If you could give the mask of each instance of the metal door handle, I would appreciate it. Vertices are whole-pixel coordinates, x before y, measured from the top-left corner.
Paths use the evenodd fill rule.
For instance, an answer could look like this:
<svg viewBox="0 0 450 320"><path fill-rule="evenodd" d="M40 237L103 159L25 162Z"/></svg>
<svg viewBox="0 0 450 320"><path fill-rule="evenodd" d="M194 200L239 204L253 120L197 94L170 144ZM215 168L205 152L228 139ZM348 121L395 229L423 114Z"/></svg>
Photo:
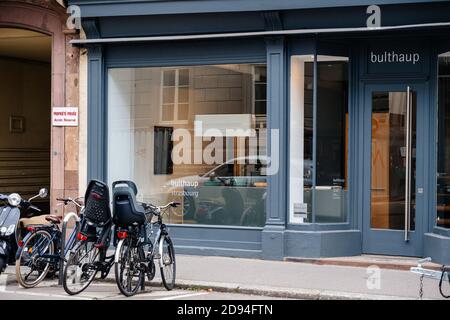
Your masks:
<svg viewBox="0 0 450 320"><path fill-rule="evenodd" d="M411 157L412 151L411 142L412 116L412 108L411 89L409 85L407 88L406 115L406 151L405 189L405 214L404 239L407 243L409 240L411 205Z"/></svg>

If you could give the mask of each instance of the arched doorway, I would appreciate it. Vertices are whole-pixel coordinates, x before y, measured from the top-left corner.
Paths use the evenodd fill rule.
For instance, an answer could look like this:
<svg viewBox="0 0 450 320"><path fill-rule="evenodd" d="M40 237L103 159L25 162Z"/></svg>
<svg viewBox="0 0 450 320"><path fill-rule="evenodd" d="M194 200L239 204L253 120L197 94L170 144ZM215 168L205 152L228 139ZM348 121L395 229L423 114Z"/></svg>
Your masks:
<svg viewBox="0 0 450 320"><path fill-rule="evenodd" d="M66 25L67 17L66 10L60 2L55 0L0 0L0 28L14 30L18 32L34 32L35 36L39 35L51 44L49 66L50 64L50 99L47 105L47 123L43 126L50 133L48 155L50 178L50 214L62 214L63 207L57 205L56 198L69 196L74 197L78 196L78 127L69 128L57 126L51 126L50 115L53 107L77 107L79 103L79 50L69 44L70 39L79 38L77 30L67 30ZM25 130L29 127L25 118ZM16 122L20 127L20 118Z"/></svg>
<svg viewBox="0 0 450 320"><path fill-rule="evenodd" d="M16 192L25 198L29 198L37 193L39 189L43 187L50 188L50 149L51 145L50 122L51 88L51 36L30 30L15 28L0 28L0 171L0 189L2 193L11 193ZM49 212L49 199L40 199L35 204L45 212Z"/></svg>

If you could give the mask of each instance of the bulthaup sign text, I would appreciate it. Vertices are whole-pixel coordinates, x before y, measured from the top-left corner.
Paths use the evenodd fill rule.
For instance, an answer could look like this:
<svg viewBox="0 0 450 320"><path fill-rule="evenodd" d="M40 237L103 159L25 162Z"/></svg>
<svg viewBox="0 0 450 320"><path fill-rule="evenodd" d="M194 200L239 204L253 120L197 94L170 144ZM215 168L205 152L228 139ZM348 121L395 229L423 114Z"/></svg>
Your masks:
<svg viewBox="0 0 450 320"><path fill-rule="evenodd" d="M414 65L420 62L420 54L416 52L417 53L404 53L393 50L391 51L387 51L374 53L373 51L370 51L370 62L373 63L411 63Z"/></svg>

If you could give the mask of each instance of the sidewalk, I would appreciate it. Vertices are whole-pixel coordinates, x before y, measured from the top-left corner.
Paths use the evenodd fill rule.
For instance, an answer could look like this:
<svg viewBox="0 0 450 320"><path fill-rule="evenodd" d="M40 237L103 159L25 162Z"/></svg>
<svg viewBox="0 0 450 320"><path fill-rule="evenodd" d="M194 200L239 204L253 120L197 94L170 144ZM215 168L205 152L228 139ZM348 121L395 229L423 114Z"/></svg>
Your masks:
<svg viewBox="0 0 450 320"><path fill-rule="evenodd" d="M219 257L211 256L195 256L177 255L177 285L184 288L194 287L219 291L234 292L300 299L419 299L419 276L408 271L404 270L380 269L380 289L368 289L367 283L370 275L365 267L329 265L320 265L307 263ZM442 299L438 291L438 281L424 279L424 299ZM450 285L443 290L448 288L450 293Z"/></svg>
<svg viewBox="0 0 450 320"><path fill-rule="evenodd" d="M418 299L419 285L419 276L406 270L379 269L380 273L379 289L369 289L367 283L370 276L365 267L330 265L321 265L301 262L275 261L207 256L195 256L177 255L177 286L182 288L210 289L217 291L234 292L300 299ZM438 291L438 282L430 279L424 279L424 299L442 299ZM114 272L112 271L108 277L107 281L114 281ZM450 287L447 283L443 289L450 293ZM157 284L160 280L158 271L157 276L153 283ZM14 268L8 268L8 272L13 273Z"/></svg>

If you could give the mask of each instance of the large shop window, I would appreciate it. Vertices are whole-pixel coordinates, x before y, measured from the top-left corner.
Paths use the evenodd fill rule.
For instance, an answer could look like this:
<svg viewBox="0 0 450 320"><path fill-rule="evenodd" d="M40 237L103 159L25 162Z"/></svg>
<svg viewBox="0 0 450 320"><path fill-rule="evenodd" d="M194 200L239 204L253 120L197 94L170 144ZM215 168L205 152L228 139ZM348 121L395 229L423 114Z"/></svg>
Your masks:
<svg viewBox="0 0 450 320"><path fill-rule="evenodd" d="M266 149L266 66L262 64L235 64L224 65L160 68L114 68L108 70L108 182L123 179L131 179L137 183L139 190L138 199L156 204L163 204L169 201L177 201L183 204L168 217L170 223L257 227L264 226L266 218Z"/></svg>
<svg viewBox="0 0 450 320"><path fill-rule="evenodd" d="M450 228L450 52L449 52L439 55L438 64L438 118L437 171L437 218L436 225L439 227Z"/></svg>
<svg viewBox="0 0 450 320"><path fill-rule="evenodd" d="M348 58L343 56L317 55L292 55L291 59L290 90L290 216L290 223L341 223L347 221L347 160L348 138Z"/></svg>

